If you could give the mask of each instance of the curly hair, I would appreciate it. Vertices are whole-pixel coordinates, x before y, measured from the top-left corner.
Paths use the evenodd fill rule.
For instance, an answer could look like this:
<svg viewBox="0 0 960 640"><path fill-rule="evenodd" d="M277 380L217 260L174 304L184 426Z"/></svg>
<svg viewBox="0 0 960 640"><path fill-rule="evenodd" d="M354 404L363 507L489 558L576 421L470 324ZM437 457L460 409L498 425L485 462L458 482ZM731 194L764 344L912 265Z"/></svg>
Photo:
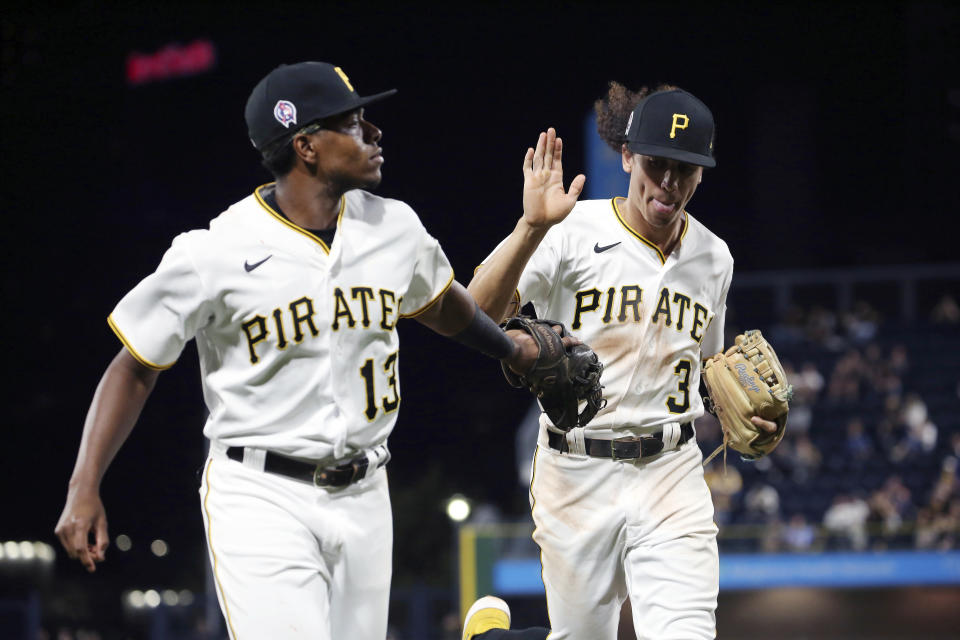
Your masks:
<svg viewBox="0 0 960 640"><path fill-rule="evenodd" d="M615 151L620 152L623 144L626 140L626 127L631 113L638 103L652 93L677 89L674 85L664 84L658 85L652 92L645 86L635 92L628 89L623 85L615 81L610 81L607 94L594 102L594 108L597 118L597 130L600 137Z"/></svg>

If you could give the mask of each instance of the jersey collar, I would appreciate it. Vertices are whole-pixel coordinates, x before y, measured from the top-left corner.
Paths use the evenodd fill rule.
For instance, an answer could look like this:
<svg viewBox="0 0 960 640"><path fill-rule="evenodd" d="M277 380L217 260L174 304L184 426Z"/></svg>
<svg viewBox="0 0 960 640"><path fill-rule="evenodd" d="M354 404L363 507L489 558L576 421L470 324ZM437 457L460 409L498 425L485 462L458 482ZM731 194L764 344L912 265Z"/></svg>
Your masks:
<svg viewBox="0 0 960 640"><path fill-rule="evenodd" d="M616 217L623 227L639 240L655 251L662 265L666 263L666 257L657 245L647 239L628 224L620 213L617 201L624 198L621 196L611 198L611 204ZM689 227L689 215L684 209L683 213L684 219L684 224L678 246L682 243Z"/></svg>
<svg viewBox="0 0 960 640"><path fill-rule="evenodd" d="M270 182L257 187L253 193L258 203L270 214L276 219L286 226L299 233L306 236L320 245L326 254L330 254L330 248L320 237L306 229L297 225L281 214L268 204L263 197L263 192L267 189L275 186L276 182ZM340 207L337 220L337 228L339 229L345 208L345 195L342 195L340 201Z"/></svg>

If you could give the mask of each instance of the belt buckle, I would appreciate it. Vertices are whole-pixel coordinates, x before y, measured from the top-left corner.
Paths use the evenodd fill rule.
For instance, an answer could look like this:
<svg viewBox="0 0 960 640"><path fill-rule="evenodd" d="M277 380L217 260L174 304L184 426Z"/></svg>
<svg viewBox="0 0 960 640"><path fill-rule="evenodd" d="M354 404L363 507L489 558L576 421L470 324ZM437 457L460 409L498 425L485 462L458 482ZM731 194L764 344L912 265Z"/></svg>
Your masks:
<svg viewBox="0 0 960 640"><path fill-rule="evenodd" d="M350 472L349 480L342 485L345 486L352 484L362 478L365 474L370 461L365 457L359 457L336 467L322 467L318 465L314 471L313 481L316 486L332 486L335 482L331 475L337 474L343 472Z"/></svg>
<svg viewBox="0 0 960 640"><path fill-rule="evenodd" d="M328 468L317 465L314 471L313 477L313 481L316 486L327 486L331 484L331 482L328 478L327 469Z"/></svg>
<svg viewBox="0 0 960 640"><path fill-rule="evenodd" d="M623 438L610 440L611 446L611 460L615 461L622 460L635 460L641 458L643 449L642 441L642 437L637 438ZM618 456L616 452L616 445L619 441L625 443L629 442L638 444L640 448L640 455L632 456Z"/></svg>
<svg viewBox="0 0 960 640"><path fill-rule="evenodd" d="M616 449L616 444L617 440L613 438L610 442L610 446L611 460L614 461L624 459L617 456Z"/></svg>
<svg viewBox="0 0 960 640"><path fill-rule="evenodd" d="M639 436L634 438L624 438L611 440L611 458L613 461L622 460L638 460L655 454L662 450L663 446L663 441L651 436ZM631 456L618 456L616 452L616 442L627 442L638 445L639 449L638 454ZM651 440L653 445L660 444L656 451L645 452L645 447Z"/></svg>

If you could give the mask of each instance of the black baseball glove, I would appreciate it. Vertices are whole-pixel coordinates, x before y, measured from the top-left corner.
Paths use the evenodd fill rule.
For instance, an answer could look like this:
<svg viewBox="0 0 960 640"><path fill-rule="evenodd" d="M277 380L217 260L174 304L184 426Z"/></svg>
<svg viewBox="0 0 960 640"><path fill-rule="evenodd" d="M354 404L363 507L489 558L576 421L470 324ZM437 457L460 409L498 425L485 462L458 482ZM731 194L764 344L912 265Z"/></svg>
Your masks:
<svg viewBox="0 0 960 640"><path fill-rule="evenodd" d="M584 344L565 347L561 339L569 334L563 324L556 321L519 316L509 319L503 326L504 330L520 329L532 336L539 346L539 355L531 370L522 375L517 375L504 363L503 370L509 383L516 388L526 388L536 396L541 407L556 427L564 431L587 424L607 402L603 397L600 381L603 365L590 347ZM580 411L580 403L585 403L584 408Z"/></svg>

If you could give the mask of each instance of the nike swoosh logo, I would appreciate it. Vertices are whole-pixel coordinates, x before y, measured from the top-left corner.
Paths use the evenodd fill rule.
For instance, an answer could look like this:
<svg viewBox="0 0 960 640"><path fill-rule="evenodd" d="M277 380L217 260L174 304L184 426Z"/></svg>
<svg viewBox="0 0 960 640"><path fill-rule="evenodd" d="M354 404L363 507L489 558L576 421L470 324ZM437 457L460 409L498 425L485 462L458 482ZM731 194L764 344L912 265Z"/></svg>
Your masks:
<svg viewBox="0 0 960 640"><path fill-rule="evenodd" d="M598 242L594 248L595 253L601 253L610 249L620 244L622 242L618 242L605 246L601 247Z"/></svg>
<svg viewBox="0 0 960 640"><path fill-rule="evenodd" d="M272 257L272 253L265 258L255 263L251 264L247 261L244 262L244 268L248 273L253 271Z"/></svg>

